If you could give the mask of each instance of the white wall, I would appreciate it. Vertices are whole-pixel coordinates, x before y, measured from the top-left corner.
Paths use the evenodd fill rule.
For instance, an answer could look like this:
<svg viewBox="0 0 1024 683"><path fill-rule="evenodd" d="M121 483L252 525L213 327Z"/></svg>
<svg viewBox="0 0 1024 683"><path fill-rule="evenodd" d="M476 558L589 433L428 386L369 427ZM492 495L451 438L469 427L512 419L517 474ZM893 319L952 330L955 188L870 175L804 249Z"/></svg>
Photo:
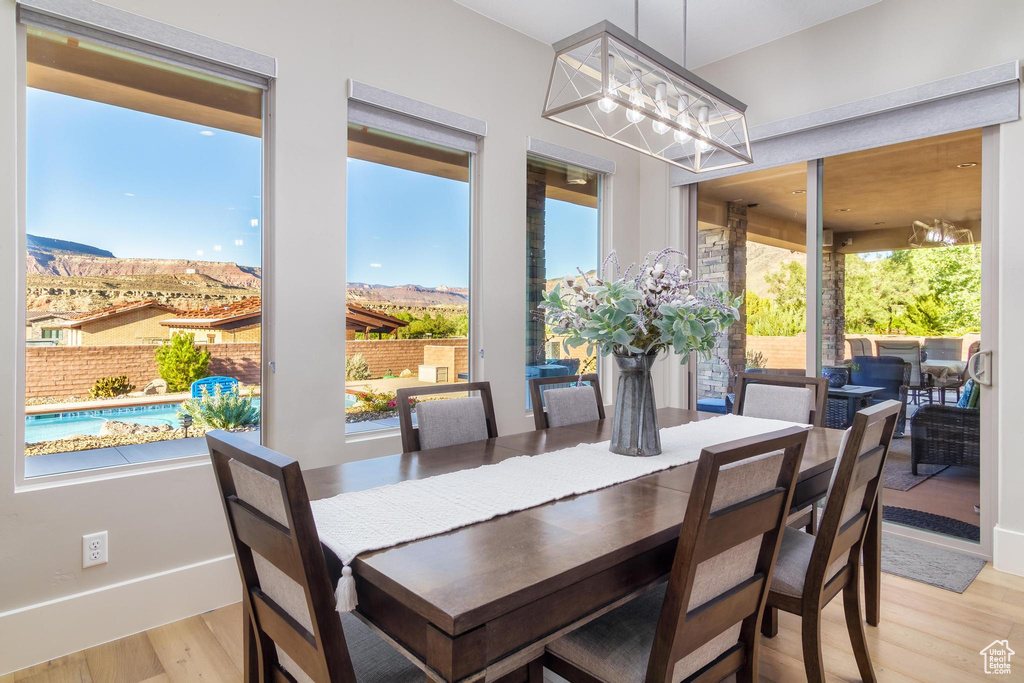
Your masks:
<svg viewBox="0 0 1024 683"><path fill-rule="evenodd" d="M477 375L493 383L501 433L531 428L524 414L525 154L528 135L615 160L618 170L610 185L611 243L629 260L666 244L668 207L667 172L662 163L539 118L553 53L549 48L447 0L308 0L300 5L272 0L109 0L109 4L278 58L279 73L273 96L273 243L267 254L267 340L278 372L266 378L264 400L268 444L312 467L399 450L397 439L346 445L342 434L344 355L336 340L344 338L343 316L324 320L323 310L341 310L345 298L346 81L352 78L488 121L489 130L479 162L480 281L473 294L481 303L474 346L487 349ZM13 364L0 362L0 674L238 599L237 578L210 466L203 464L152 469L113 479L103 477L52 488L15 491L15 465L21 450L14 437L22 398ZM25 297L14 282L24 248L17 224L17 137L15 15L14 0L0 0L0 269L7 281L0 291L0 358L11 359L24 352L16 323ZM80 567L80 535L105 529L110 533L110 564L83 571ZM319 335L290 335L312 317L329 326Z"/></svg>
<svg viewBox="0 0 1024 683"><path fill-rule="evenodd" d="M747 103L750 125L774 121L966 72L1024 58L1024 3L1014 0L967 2L960 0L888 0L699 69L697 73ZM999 260L998 344L1001 352L995 360L999 428L998 443L998 476L999 498L994 539L994 563L997 568L1024 575L1024 501L1018 493L1024 480L1024 459L1020 445L1024 440L1024 395L1019 388L1019 378L1024 376L1024 357L1018 351L1024 335L1024 318L1017 293L1024 290L1024 235L1018 218L1024 214L1024 121L1001 125L999 140L998 256Z"/></svg>

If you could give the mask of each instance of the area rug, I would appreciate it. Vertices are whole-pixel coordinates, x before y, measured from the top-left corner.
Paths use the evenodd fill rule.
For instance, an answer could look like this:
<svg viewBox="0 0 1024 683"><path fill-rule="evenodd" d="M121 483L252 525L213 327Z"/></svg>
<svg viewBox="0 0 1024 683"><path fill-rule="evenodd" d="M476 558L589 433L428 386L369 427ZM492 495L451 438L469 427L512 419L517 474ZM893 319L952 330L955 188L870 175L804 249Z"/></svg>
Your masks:
<svg viewBox="0 0 1024 683"><path fill-rule="evenodd" d="M883 484L884 488L901 491L907 491L947 468L947 465L919 465L917 476L911 472L911 439L908 426L908 435L902 438L892 440L883 476Z"/></svg>
<svg viewBox="0 0 1024 683"><path fill-rule="evenodd" d="M963 553L939 547L917 540L885 533L882 538L882 571L958 593L963 593L977 576L985 565L987 561Z"/></svg>
<svg viewBox="0 0 1024 683"><path fill-rule="evenodd" d="M883 510L883 520L915 528L977 542L980 541L980 527L960 520L931 513L906 508L884 505Z"/></svg>

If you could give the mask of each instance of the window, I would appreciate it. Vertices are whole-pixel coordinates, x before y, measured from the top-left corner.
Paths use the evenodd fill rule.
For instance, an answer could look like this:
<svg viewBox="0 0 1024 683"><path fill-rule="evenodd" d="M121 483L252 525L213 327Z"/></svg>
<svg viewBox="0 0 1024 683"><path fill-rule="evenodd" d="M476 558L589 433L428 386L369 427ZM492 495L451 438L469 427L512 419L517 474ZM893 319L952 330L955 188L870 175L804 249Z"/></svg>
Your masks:
<svg viewBox="0 0 1024 683"><path fill-rule="evenodd" d="M471 153L398 135L350 123L348 150L346 344L346 434L399 428L394 399L398 387L469 381L470 183Z"/></svg>
<svg viewBox="0 0 1024 683"><path fill-rule="evenodd" d="M566 276L579 278L581 272L590 276L596 275L599 266L601 225L599 209L601 174L575 166L531 156L527 160L527 301L525 378L527 382L536 377L575 375L597 371L597 355L588 355L585 346L566 351L560 338L553 336L537 308L545 293ZM526 408L530 409L530 391L526 387Z"/></svg>
<svg viewBox="0 0 1024 683"><path fill-rule="evenodd" d="M205 454L203 415L214 409L205 398L189 403L192 380L211 375L232 377L249 409L236 426L258 440L260 414L262 235L262 89L258 87L28 25L26 29L26 304L30 319L52 311L41 337L62 340L61 345L29 345L26 349L25 477ZM191 429L181 428L181 410L193 413Z"/></svg>

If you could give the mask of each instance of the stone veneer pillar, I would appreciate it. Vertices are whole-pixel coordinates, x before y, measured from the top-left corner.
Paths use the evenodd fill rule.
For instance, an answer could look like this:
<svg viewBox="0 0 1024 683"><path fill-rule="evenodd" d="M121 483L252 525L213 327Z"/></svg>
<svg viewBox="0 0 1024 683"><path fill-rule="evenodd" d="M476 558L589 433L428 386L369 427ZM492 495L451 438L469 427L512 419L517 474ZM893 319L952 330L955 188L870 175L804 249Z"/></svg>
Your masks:
<svg viewBox="0 0 1024 683"><path fill-rule="evenodd" d="M719 283L735 294L746 290L746 279L747 207L742 204L729 202L726 225L698 230L697 247L697 278ZM716 358L698 361L697 398L722 397L732 390L734 374L745 370L746 328L746 312L743 306L740 319L716 343L715 354L726 362L728 366Z"/></svg>
<svg viewBox="0 0 1024 683"><path fill-rule="evenodd" d="M845 354L845 253L827 252L822 255L822 309L821 313L822 333L822 366L838 366L843 362Z"/></svg>
<svg viewBox="0 0 1024 683"><path fill-rule="evenodd" d="M542 302L546 286L545 229L546 172L543 167L527 164L527 278L526 361L527 365L543 364L545 357L544 341L545 337L545 323L537 318L537 306Z"/></svg>

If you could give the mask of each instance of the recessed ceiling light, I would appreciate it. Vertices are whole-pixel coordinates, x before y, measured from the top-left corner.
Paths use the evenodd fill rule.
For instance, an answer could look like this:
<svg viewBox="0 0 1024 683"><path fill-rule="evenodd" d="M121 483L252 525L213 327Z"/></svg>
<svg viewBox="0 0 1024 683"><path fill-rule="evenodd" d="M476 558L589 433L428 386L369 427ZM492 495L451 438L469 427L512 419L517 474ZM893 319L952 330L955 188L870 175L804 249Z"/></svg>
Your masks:
<svg viewBox="0 0 1024 683"><path fill-rule="evenodd" d="M966 162L962 163L958 163L956 167L961 169L968 168L972 168L978 166L977 162Z"/></svg>
<svg viewBox="0 0 1024 683"><path fill-rule="evenodd" d="M806 190L802 189L796 189L798 190L793 190L791 194L796 195L806 194Z"/></svg>
<svg viewBox="0 0 1024 683"><path fill-rule="evenodd" d="M200 135L205 136L213 136L216 134L212 131L208 130L203 130L199 132Z"/></svg>
<svg viewBox="0 0 1024 683"><path fill-rule="evenodd" d="M837 212L849 212L852 210L849 208L841 208L837 209Z"/></svg>
<svg viewBox="0 0 1024 683"><path fill-rule="evenodd" d="M737 198L735 199L729 200L730 202L737 203L743 202L745 200L742 198Z"/></svg>

